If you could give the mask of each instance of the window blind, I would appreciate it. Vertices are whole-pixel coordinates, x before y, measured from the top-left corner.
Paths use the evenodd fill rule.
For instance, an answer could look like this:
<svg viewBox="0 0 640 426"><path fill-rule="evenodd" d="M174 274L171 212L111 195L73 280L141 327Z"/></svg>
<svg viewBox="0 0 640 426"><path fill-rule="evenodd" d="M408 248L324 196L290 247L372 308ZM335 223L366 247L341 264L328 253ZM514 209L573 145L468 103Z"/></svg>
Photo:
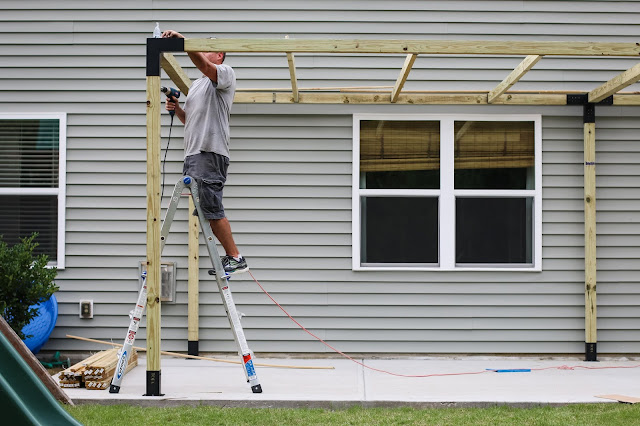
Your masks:
<svg viewBox="0 0 640 426"><path fill-rule="evenodd" d="M57 188L59 184L59 139L60 135L59 120L55 119L0 119L0 188Z"/></svg>

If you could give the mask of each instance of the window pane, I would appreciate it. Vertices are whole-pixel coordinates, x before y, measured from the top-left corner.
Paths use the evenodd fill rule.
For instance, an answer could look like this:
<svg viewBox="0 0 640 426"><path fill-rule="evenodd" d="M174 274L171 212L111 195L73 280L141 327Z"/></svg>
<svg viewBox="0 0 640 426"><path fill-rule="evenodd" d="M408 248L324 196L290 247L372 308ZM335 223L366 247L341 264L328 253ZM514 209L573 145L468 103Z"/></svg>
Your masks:
<svg viewBox="0 0 640 426"><path fill-rule="evenodd" d="M455 170L454 179L456 189L535 189L534 174L534 122L514 122L510 121L492 122L470 121L455 121L454 133Z"/></svg>
<svg viewBox="0 0 640 426"><path fill-rule="evenodd" d="M59 119L0 119L0 187L10 188L23 187L58 188L59 130Z"/></svg>
<svg viewBox="0 0 640 426"><path fill-rule="evenodd" d="M522 198L456 198L456 263L532 264L533 230L533 197L524 197Z"/></svg>
<svg viewBox="0 0 640 426"><path fill-rule="evenodd" d="M43 253L49 256L50 261L55 261L57 252L57 239L58 205L57 196L51 195L24 196L20 195L0 195L0 233L7 244L13 245L19 242L21 238L29 236L34 232L40 233L36 240L39 244L34 253L39 254Z"/></svg>
<svg viewBox="0 0 640 426"><path fill-rule="evenodd" d="M438 199L434 197L424 198L420 197L361 197L362 224L361 231L362 245L361 243L362 263L438 263Z"/></svg>
<svg viewBox="0 0 640 426"><path fill-rule="evenodd" d="M405 189L438 189L440 185L440 121L397 121L363 120L360 124L360 156L361 188L374 189L400 188Z"/></svg>

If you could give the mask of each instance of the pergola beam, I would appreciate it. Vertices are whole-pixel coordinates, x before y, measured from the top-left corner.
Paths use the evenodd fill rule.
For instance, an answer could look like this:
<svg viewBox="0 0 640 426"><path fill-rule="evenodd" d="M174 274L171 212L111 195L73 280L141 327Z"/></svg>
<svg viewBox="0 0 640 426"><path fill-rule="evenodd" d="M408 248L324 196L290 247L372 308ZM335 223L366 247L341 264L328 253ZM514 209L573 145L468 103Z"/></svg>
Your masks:
<svg viewBox="0 0 640 426"><path fill-rule="evenodd" d="M622 73L595 89L588 93L588 98L589 102L596 103L602 100L624 88L640 80L640 64L637 65Z"/></svg>
<svg viewBox="0 0 640 426"><path fill-rule="evenodd" d="M417 54L408 54L406 58L400 74L397 79L396 83L392 91L391 96L391 103L395 103L408 77L408 75L416 59Z"/></svg>
<svg viewBox="0 0 640 426"><path fill-rule="evenodd" d="M184 52L202 52L213 51L259 53L280 52L303 53L365 53L374 54L378 53L401 54L461 54L484 55L552 55L575 56L640 56L640 46L636 43L617 43L565 41L475 41L453 40L332 40L310 39L184 39Z"/></svg>
<svg viewBox="0 0 640 426"><path fill-rule="evenodd" d="M475 92L461 93L401 93L395 103L400 104L425 105L488 105L488 95ZM389 92L355 93L308 93L300 92L298 102L302 104L390 104ZM524 94L507 92L495 99L492 105L567 105L567 95L562 93L550 94ZM234 103L241 104L288 104L295 103L292 92L236 92ZM626 106L640 106L640 94L635 94L613 96L613 105Z"/></svg>
<svg viewBox="0 0 640 426"><path fill-rule="evenodd" d="M541 59L541 55L529 55L499 84L488 94L488 103L493 103L497 98L503 94L518 81Z"/></svg>

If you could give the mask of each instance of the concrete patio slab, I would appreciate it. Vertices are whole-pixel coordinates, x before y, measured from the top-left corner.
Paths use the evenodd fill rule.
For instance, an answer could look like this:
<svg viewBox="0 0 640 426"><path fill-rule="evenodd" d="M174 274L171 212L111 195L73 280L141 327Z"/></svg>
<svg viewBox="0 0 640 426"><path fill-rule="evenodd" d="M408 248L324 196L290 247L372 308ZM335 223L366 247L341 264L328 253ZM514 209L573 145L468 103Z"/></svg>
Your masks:
<svg viewBox="0 0 640 426"><path fill-rule="evenodd" d="M180 404L261 407L320 407L335 408L353 405L372 406L412 406L419 407L507 405L520 406L557 404L617 402L610 399L597 398L597 395L613 394L640 397L640 360L629 358L601 358L599 362L585 362L578 358L446 357L417 357L356 359L365 366L344 358L285 359L279 358L257 359L258 363L304 366L329 366L335 368L311 370L257 367L257 373L264 393L254 395L246 382L242 368L238 365L199 360L163 357L161 364L161 391L165 396L142 396L146 391L146 358L141 353L138 366L125 375L119 394L110 394L107 390L65 389L75 403L124 404L167 406ZM402 375L428 375L431 377L405 377L391 375L371 368ZM497 372L489 370L524 370L529 372Z"/></svg>

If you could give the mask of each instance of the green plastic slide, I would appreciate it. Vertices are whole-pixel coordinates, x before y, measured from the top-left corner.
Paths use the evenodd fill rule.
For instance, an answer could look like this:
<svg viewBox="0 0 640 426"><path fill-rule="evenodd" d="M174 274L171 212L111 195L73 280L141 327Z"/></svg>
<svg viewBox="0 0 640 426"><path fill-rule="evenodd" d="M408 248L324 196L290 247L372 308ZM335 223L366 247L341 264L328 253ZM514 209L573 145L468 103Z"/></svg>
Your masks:
<svg viewBox="0 0 640 426"><path fill-rule="evenodd" d="M57 400L53 396L10 343L4 335L0 332L0 423L10 425L82 425L67 413Z"/></svg>

